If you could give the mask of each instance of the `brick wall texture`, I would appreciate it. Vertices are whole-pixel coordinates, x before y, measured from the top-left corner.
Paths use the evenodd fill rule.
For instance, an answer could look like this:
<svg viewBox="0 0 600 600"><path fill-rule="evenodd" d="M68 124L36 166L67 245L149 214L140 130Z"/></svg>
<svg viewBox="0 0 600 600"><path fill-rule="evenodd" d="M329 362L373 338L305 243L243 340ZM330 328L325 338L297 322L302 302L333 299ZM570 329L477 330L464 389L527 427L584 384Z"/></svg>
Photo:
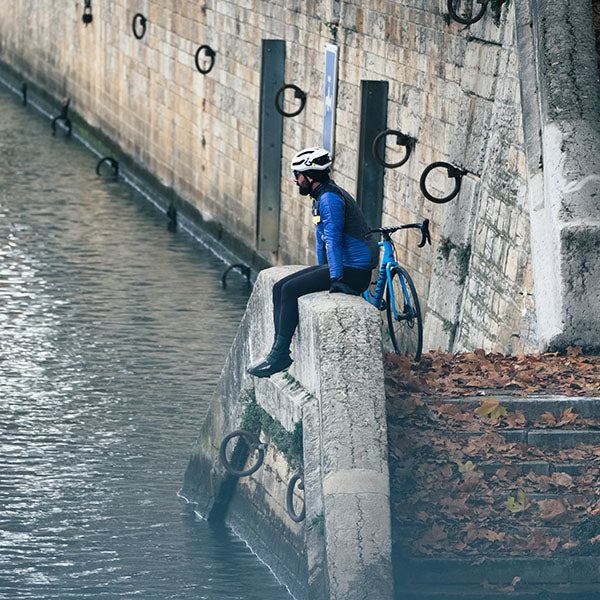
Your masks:
<svg viewBox="0 0 600 600"><path fill-rule="evenodd" d="M397 254L413 276L426 314L426 345L430 348L465 350L481 347L493 351L520 352L538 348L529 243L529 213L513 8L510 2L495 16L490 8L482 20L468 28L448 18L446 0L380 0L360 1L270 0L92 0L93 23L84 28L82 0L0 0L0 59L57 98L70 96L72 108L90 124L100 129L128 154L200 211L205 219L217 221L229 232L255 248L261 48L262 39L286 40L286 83L295 83L307 93L306 107L296 118L284 118L279 251L266 256L271 263L315 263L313 226L307 199L299 196L289 173L289 159L302 147L321 144L322 136L325 48L329 42L339 46L334 178L342 186L355 193L359 143L361 79L389 81L388 125L417 139L410 161L396 169L386 169L384 182L383 225L431 219L433 246L419 250L415 235L397 234ZM419 187L420 174L432 161L448 161L467 170L460 196L446 204L434 204L423 196ZM194 54L203 43L216 50L215 67L205 76L195 69ZM444 170L436 170L429 179L430 188L440 194L453 187ZM148 17L146 35L139 41L133 36L131 22L136 11ZM390 161L401 155L388 137L386 157ZM291 94L284 99L290 111L295 102Z"/></svg>

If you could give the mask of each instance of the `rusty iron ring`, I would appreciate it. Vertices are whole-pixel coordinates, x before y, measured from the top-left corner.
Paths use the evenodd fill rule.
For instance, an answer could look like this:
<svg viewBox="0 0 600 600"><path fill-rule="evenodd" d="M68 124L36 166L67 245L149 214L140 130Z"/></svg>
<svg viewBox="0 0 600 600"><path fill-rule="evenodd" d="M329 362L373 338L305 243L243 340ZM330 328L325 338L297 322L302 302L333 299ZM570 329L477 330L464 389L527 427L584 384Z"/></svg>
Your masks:
<svg viewBox="0 0 600 600"><path fill-rule="evenodd" d="M111 167L113 172L113 176L116 178L118 177L119 169L119 164L117 160L111 157L107 156L102 158L101 158L97 164L96 168L96 172L99 177L100 175L100 169L103 163L107 163Z"/></svg>
<svg viewBox="0 0 600 600"><path fill-rule="evenodd" d="M84 5L84 11L83 13L82 20L86 27L90 23L91 23L93 19L91 3L91 0L85 0Z"/></svg>
<svg viewBox="0 0 600 600"><path fill-rule="evenodd" d="M227 286L227 275L234 269L239 270L242 275L246 278L246 284L248 287L251 283L250 276L251 278L251 270L249 266L241 264L233 264L226 269L222 276L221 282L224 290Z"/></svg>
<svg viewBox="0 0 600 600"><path fill-rule="evenodd" d="M72 130L72 126L70 118L68 117L68 113L70 102L70 98L63 98L63 102L61 107L61 111L59 115L53 118L51 125L52 129L52 135L54 136L56 133L56 124L59 120L64 121L67 128L67 135L71 137Z"/></svg>
<svg viewBox="0 0 600 600"><path fill-rule="evenodd" d="M293 495L296 484L299 480L298 489L304 490L304 485L303 476L300 474L293 475L288 484L286 494L286 509L292 521L299 523L305 519L306 511L305 500L303 503L302 509L298 515L295 511L293 504Z"/></svg>
<svg viewBox="0 0 600 600"><path fill-rule="evenodd" d="M251 431L243 430L236 430L226 435L221 444L219 452L219 457L222 464L229 473L238 477L248 476L254 473L262 466L264 459L265 444L261 443L257 435ZM251 467L245 470L239 470L233 467L227 458L226 451L228 442L236 437L243 438L247 445L250 451L257 450L259 454L257 462Z"/></svg>

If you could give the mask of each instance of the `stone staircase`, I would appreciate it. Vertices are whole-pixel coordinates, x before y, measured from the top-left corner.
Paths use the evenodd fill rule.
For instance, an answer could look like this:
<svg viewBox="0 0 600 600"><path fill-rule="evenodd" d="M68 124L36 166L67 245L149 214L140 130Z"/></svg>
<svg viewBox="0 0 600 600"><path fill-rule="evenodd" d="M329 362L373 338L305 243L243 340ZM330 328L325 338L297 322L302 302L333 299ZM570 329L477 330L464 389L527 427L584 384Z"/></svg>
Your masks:
<svg viewBox="0 0 600 600"><path fill-rule="evenodd" d="M491 598L600 600L600 398L534 395L527 397L488 392L483 396L429 400L423 404L411 398L388 400L388 421L396 598L404 600L449 600L469 598ZM476 413L491 395L498 401L500 418L496 421Z"/></svg>

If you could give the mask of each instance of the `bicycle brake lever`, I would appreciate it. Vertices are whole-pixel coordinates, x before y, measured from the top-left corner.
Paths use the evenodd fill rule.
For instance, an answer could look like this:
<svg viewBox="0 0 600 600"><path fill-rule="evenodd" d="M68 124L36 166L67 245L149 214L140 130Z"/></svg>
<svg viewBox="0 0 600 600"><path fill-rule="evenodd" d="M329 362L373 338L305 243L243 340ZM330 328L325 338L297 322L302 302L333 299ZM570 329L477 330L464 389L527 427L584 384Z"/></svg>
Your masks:
<svg viewBox="0 0 600 600"><path fill-rule="evenodd" d="M430 234L429 229L429 219L425 219L420 227L422 235L421 241L418 245L419 248L421 248L427 243L431 244Z"/></svg>

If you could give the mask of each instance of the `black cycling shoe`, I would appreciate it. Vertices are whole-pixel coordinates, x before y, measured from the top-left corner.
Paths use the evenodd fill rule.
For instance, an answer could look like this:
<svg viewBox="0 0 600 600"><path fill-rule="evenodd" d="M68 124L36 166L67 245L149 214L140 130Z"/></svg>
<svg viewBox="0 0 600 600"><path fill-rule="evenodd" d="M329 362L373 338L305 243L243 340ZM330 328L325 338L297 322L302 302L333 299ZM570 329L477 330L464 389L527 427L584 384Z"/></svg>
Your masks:
<svg viewBox="0 0 600 600"><path fill-rule="evenodd" d="M285 370L291 365L293 361L289 353L289 347L292 339L280 335L276 335L274 343L268 355L258 364L247 369L248 374L258 377L269 377L275 373Z"/></svg>
<svg viewBox="0 0 600 600"><path fill-rule="evenodd" d="M293 361L289 355L282 357L278 360L271 362L266 358L255 366L248 368L247 372L252 375L257 377L264 378L269 377L274 374L286 370L291 365Z"/></svg>

